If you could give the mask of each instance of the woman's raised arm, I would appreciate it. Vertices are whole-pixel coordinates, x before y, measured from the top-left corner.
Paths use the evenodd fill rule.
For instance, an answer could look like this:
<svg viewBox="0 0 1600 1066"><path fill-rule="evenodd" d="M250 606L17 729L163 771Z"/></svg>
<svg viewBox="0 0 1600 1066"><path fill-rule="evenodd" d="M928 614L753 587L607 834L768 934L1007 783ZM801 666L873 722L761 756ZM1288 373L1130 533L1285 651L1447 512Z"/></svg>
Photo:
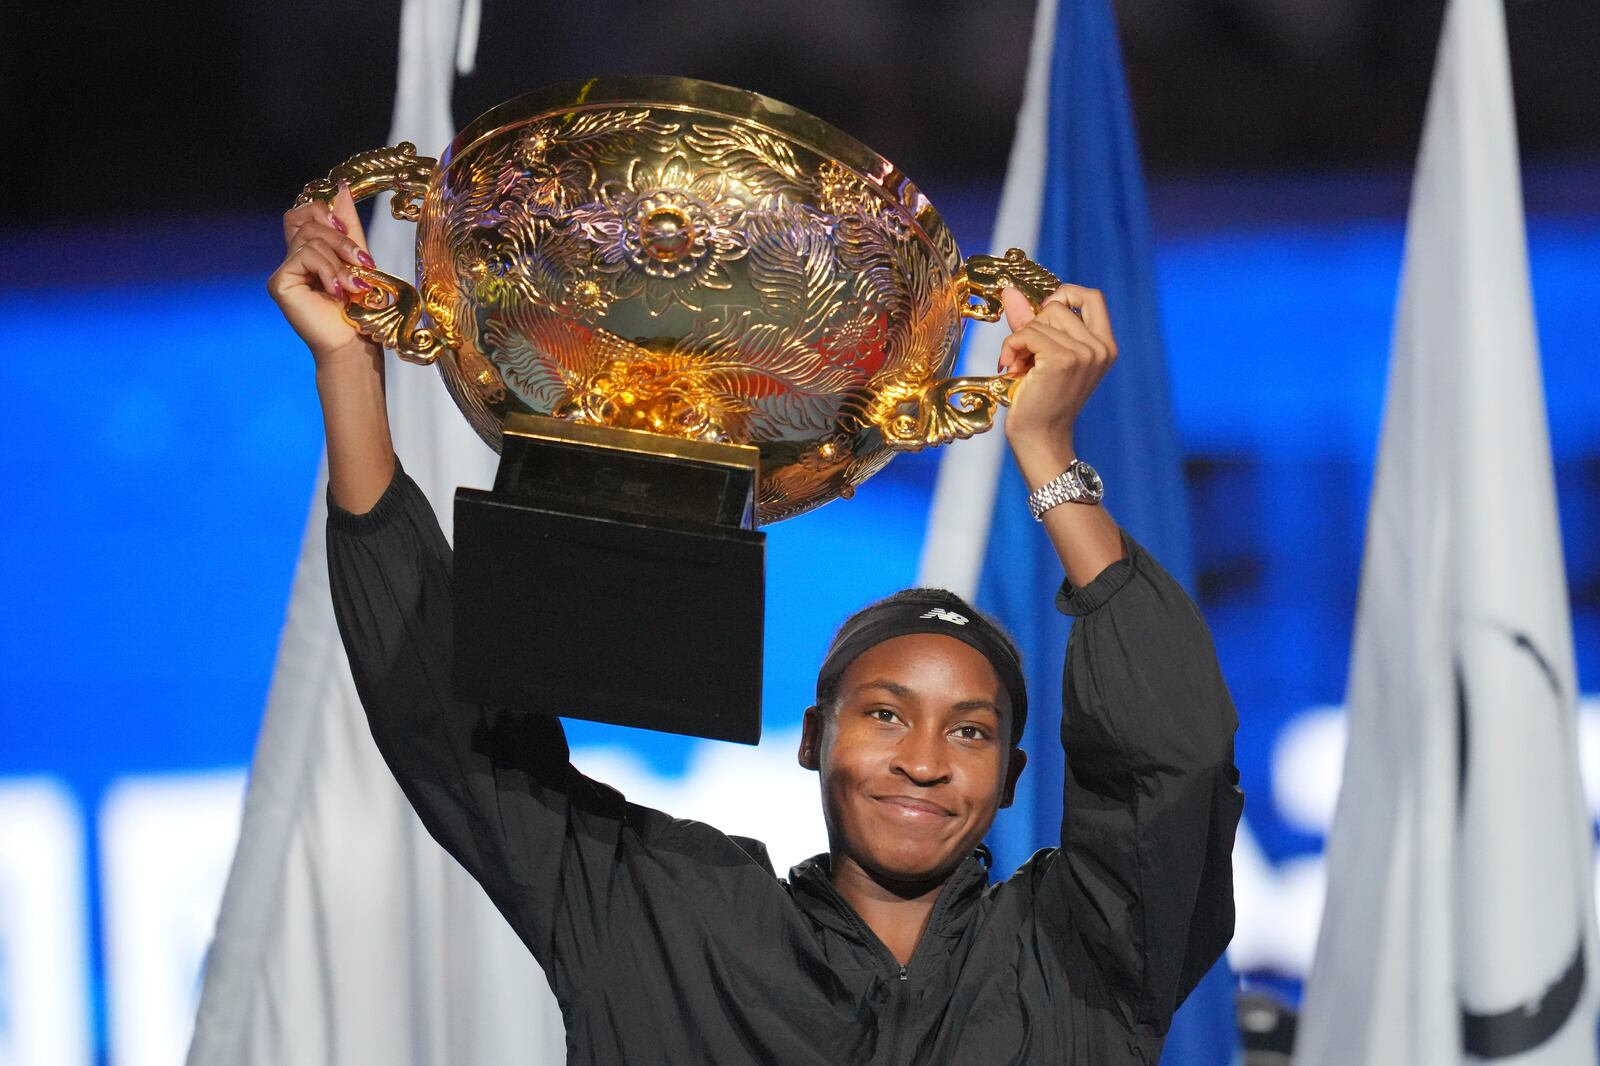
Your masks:
<svg viewBox="0 0 1600 1066"><path fill-rule="evenodd" d="M341 186L332 207L316 201L291 208L283 217L287 256L268 281L268 290L313 357L324 420L331 494L334 502L350 513L366 513L378 502L394 477L395 459L385 403L382 348L361 336L341 313L346 293L369 287L351 271L352 266L373 266L359 217L347 187Z"/></svg>

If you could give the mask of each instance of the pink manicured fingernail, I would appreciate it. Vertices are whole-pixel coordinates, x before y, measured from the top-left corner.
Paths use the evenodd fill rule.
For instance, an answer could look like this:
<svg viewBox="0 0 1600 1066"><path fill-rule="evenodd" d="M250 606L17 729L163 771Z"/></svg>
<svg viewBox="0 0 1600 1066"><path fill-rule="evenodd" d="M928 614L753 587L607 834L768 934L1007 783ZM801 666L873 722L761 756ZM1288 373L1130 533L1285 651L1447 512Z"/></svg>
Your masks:
<svg viewBox="0 0 1600 1066"><path fill-rule="evenodd" d="M336 280L333 285L333 295L338 299L342 300L346 298L346 294L341 284Z"/></svg>
<svg viewBox="0 0 1600 1066"><path fill-rule="evenodd" d="M348 230L345 224L339 219L337 215L330 213L329 218L329 224L341 234L348 235Z"/></svg>
<svg viewBox="0 0 1600 1066"><path fill-rule="evenodd" d="M357 250L357 259L362 265L370 269L375 269L376 264L372 257L365 251Z"/></svg>
<svg viewBox="0 0 1600 1066"><path fill-rule="evenodd" d="M358 276L352 276L349 283L354 288L361 291L366 291L372 288L371 284Z"/></svg>

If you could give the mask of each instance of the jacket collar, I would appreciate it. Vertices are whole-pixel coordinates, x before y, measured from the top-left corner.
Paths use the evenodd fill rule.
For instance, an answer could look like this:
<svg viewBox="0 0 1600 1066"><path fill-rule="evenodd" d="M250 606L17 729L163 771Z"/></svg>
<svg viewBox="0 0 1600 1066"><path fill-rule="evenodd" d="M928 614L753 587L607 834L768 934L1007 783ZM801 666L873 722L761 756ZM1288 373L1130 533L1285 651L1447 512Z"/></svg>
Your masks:
<svg viewBox="0 0 1600 1066"><path fill-rule="evenodd" d="M802 911L814 922L855 942L869 944L876 942L876 937L852 906L840 895L831 882L831 863L828 853L821 853L791 868L789 878L793 898ZM958 932L968 912L987 886L991 857L987 848L980 844L956 869L941 889L930 918L927 933L945 935Z"/></svg>

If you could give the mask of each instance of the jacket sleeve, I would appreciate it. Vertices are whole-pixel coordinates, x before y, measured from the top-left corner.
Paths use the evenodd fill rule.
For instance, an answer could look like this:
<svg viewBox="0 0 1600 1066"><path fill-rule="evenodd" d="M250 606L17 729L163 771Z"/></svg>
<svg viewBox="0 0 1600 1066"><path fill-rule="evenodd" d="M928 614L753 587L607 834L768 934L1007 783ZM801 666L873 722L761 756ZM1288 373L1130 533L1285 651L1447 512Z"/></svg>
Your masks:
<svg viewBox="0 0 1600 1066"><path fill-rule="evenodd" d="M1063 585L1056 605L1075 619L1066 654L1062 735L1066 758L1061 846L1046 884L1059 921L1104 980L1130 1027L1147 1034L1164 1034L1174 1011L1222 953L1232 936L1234 919L1230 849L1243 803L1232 755L1236 716L1207 628L1185 591L1137 544L1125 535L1126 556L1082 589Z"/></svg>
<svg viewBox="0 0 1600 1066"><path fill-rule="evenodd" d="M376 745L429 832L480 882L544 969L559 998L581 983L586 962L595 957L610 914L629 893L627 870L615 859L631 830L636 838L659 813L625 803L620 794L581 775L570 763L562 723L551 717L485 708L453 700L450 680L452 647L451 553L426 498L408 476L398 468L393 482L373 510L356 516L329 504L327 539L331 592L340 633Z"/></svg>

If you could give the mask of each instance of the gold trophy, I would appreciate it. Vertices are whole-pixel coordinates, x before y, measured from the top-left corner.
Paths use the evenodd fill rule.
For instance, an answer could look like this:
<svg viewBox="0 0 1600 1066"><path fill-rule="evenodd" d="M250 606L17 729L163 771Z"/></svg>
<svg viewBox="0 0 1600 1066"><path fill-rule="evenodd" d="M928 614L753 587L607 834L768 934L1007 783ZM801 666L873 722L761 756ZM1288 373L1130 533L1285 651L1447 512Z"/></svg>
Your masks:
<svg viewBox="0 0 1600 1066"><path fill-rule="evenodd" d="M950 377L965 319L998 320L1000 290L1015 285L1036 307L1060 282L1019 251L965 258L929 200L890 162L818 118L754 93L678 77L615 77L535 90L484 113L455 137L441 161L418 156L409 142L356 155L304 189L300 201L331 200L343 180L357 199L389 190L393 215L418 222L417 286L380 270L355 270L374 288L347 297L346 315L361 332L411 362L437 365L451 395L478 434L502 456L493 491L457 491L455 680L458 696L548 712L750 742L759 738L764 525L849 495L896 454L982 433L1013 393L1016 377Z"/></svg>

